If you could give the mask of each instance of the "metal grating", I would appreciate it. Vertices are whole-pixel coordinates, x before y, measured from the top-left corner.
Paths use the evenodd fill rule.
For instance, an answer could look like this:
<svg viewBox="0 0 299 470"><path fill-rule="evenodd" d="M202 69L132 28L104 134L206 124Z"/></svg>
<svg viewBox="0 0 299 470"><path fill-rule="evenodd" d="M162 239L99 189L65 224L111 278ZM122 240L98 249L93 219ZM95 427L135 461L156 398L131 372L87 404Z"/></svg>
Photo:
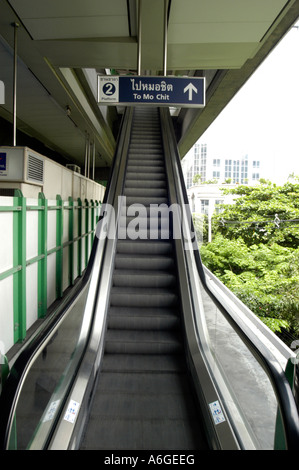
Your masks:
<svg viewBox="0 0 299 470"><path fill-rule="evenodd" d="M37 157L30 154L28 154L27 171L27 180L33 181L39 183L43 183L44 177L44 163L43 159L37 158Z"/></svg>

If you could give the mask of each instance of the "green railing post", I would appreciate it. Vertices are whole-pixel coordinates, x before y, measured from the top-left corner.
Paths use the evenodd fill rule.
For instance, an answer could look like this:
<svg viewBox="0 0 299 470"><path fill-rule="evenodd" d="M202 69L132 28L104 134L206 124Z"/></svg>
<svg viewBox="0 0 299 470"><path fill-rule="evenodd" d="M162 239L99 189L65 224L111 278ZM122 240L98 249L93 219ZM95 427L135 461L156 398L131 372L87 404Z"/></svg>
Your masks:
<svg viewBox="0 0 299 470"><path fill-rule="evenodd" d="M26 199L22 194L20 190L15 190L14 202L14 206L18 206L18 210L13 213L13 266L18 269L13 275L13 299L14 321L14 343L24 340L26 336Z"/></svg>
<svg viewBox="0 0 299 470"><path fill-rule="evenodd" d="M92 246L94 238L95 219L95 204L93 200L90 201L91 205L91 237L90 236L91 246Z"/></svg>
<svg viewBox="0 0 299 470"><path fill-rule="evenodd" d="M56 222L56 249L57 247L56 256L56 297L61 298L63 294L63 204L61 196L57 194L56 199L57 203Z"/></svg>
<svg viewBox="0 0 299 470"><path fill-rule="evenodd" d="M82 243L83 245L82 236L82 219L83 215L82 208L82 201L79 197L78 200L78 276L82 276Z"/></svg>
<svg viewBox="0 0 299 470"><path fill-rule="evenodd" d="M95 202L95 211L94 228L94 238L96 234L97 223L98 221L99 207L99 203L96 199Z"/></svg>
<svg viewBox="0 0 299 470"><path fill-rule="evenodd" d="M38 213L38 256L41 257L38 262L38 318L41 318L45 316L47 311L47 236L48 214L48 202L43 193L40 192L38 196L38 206L42 208Z"/></svg>
<svg viewBox="0 0 299 470"><path fill-rule="evenodd" d="M74 283L74 210L73 199L71 196L68 198L69 206L69 220L68 224L69 244L69 267L68 265L69 271L69 284L71 287Z"/></svg>
<svg viewBox="0 0 299 470"><path fill-rule="evenodd" d="M85 267L87 267L89 256L89 204L87 199L85 199L85 241Z"/></svg>

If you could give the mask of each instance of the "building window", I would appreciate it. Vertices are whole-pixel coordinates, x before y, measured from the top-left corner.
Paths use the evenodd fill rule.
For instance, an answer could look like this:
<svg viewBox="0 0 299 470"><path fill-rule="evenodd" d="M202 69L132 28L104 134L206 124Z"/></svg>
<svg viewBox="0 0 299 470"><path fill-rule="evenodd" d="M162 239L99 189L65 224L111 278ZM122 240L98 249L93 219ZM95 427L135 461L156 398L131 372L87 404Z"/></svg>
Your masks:
<svg viewBox="0 0 299 470"><path fill-rule="evenodd" d="M213 178L221 179L220 178L220 171L213 171Z"/></svg>
<svg viewBox="0 0 299 470"><path fill-rule="evenodd" d="M201 213L204 214L208 215L209 211L209 200L207 200L201 199Z"/></svg>
<svg viewBox="0 0 299 470"><path fill-rule="evenodd" d="M248 161L246 160L242 160L241 165L241 184L248 183Z"/></svg>
<svg viewBox="0 0 299 470"><path fill-rule="evenodd" d="M260 177L259 173L253 173L252 176L252 180L254 181L258 181Z"/></svg>
<svg viewBox="0 0 299 470"><path fill-rule="evenodd" d="M194 175L201 173L200 172L200 145L198 144L196 144L194 148Z"/></svg>
<svg viewBox="0 0 299 470"><path fill-rule="evenodd" d="M187 189L191 187L193 183L193 168L191 168L187 173L187 181L186 183Z"/></svg>
<svg viewBox="0 0 299 470"><path fill-rule="evenodd" d="M186 173L186 183L187 189L191 187L194 184L193 181L194 176L199 174L201 182L206 180L206 174L207 152L207 144L195 144L194 148L193 159L193 164L191 168Z"/></svg>
<svg viewBox="0 0 299 470"><path fill-rule="evenodd" d="M207 144L202 144L201 147L201 159L200 170L201 180L202 182L206 181L206 173L207 155Z"/></svg>
<svg viewBox="0 0 299 470"><path fill-rule="evenodd" d="M253 161L253 168L259 168L260 166L260 162L258 161Z"/></svg>
<svg viewBox="0 0 299 470"><path fill-rule="evenodd" d="M233 183L239 183L240 179L240 162L241 161L237 160L233 162Z"/></svg>
<svg viewBox="0 0 299 470"><path fill-rule="evenodd" d="M225 179L233 177L232 176L232 160L230 160L226 159L225 162Z"/></svg>
<svg viewBox="0 0 299 470"><path fill-rule="evenodd" d="M220 165L220 159L213 159L213 166L215 166L219 167Z"/></svg>

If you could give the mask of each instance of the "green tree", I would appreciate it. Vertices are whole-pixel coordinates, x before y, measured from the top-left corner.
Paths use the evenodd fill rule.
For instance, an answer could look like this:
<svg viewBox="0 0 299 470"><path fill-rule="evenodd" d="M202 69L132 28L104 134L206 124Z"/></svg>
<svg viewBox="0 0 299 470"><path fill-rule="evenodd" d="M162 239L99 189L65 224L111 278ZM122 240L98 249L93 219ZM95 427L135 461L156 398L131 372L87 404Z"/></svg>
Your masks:
<svg viewBox="0 0 299 470"><path fill-rule="evenodd" d="M230 240L218 234L213 241L201 247L201 256L204 264L246 305L275 332L280 332L281 328L290 329L297 335L299 331L298 319L299 305L299 249L291 249L275 244L268 246L264 244L254 245L248 247L242 239Z"/></svg>
<svg viewBox="0 0 299 470"><path fill-rule="evenodd" d="M277 186L269 181L256 186L251 186L241 185L234 189L222 189L224 194L231 194L236 196L234 204L223 204L221 213L213 217L213 233L220 233L230 239L235 239L241 237L248 246L259 243L269 244L274 242L282 246L295 248L299 246L299 183L289 182L282 186Z"/></svg>
<svg viewBox="0 0 299 470"><path fill-rule="evenodd" d="M274 331L279 332L281 328L290 329L297 338L299 334L299 189L298 178L293 175L291 180L282 186L278 186L266 180L262 180L259 185L253 187L241 185L232 190L222 189L224 194L232 194L236 196L234 204L222 204L222 213L213 216L213 241L205 244L200 249L204 264L255 313Z"/></svg>
<svg viewBox="0 0 299 470"><path fill-rule="evenodd" d="M196 174L195 176L194 174L193 180L193 184L197 184L201 183L201 176L200 174Z"/></svg>

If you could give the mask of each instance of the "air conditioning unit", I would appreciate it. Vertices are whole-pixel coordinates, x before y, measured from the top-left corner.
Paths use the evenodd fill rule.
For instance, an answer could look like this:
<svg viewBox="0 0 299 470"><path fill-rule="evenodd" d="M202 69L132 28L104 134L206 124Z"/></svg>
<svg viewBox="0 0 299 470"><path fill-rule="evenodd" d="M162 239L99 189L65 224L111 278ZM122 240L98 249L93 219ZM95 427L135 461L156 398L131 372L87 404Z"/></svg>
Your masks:
<svg viewBox="0 0 299 470"><path fill-rule="evenodd" d="M68 169L77 173L81 174L81 168L78 166L74 164L66 164L66 168L68 168Z"/></svg>
<svg viewBox="0 0 299 470"><path fill-rule="evenodd" d="M39 154L26 147L0 147L0 182L17 182L33 184L42 186L44 183L44 158Z"/></svg>

